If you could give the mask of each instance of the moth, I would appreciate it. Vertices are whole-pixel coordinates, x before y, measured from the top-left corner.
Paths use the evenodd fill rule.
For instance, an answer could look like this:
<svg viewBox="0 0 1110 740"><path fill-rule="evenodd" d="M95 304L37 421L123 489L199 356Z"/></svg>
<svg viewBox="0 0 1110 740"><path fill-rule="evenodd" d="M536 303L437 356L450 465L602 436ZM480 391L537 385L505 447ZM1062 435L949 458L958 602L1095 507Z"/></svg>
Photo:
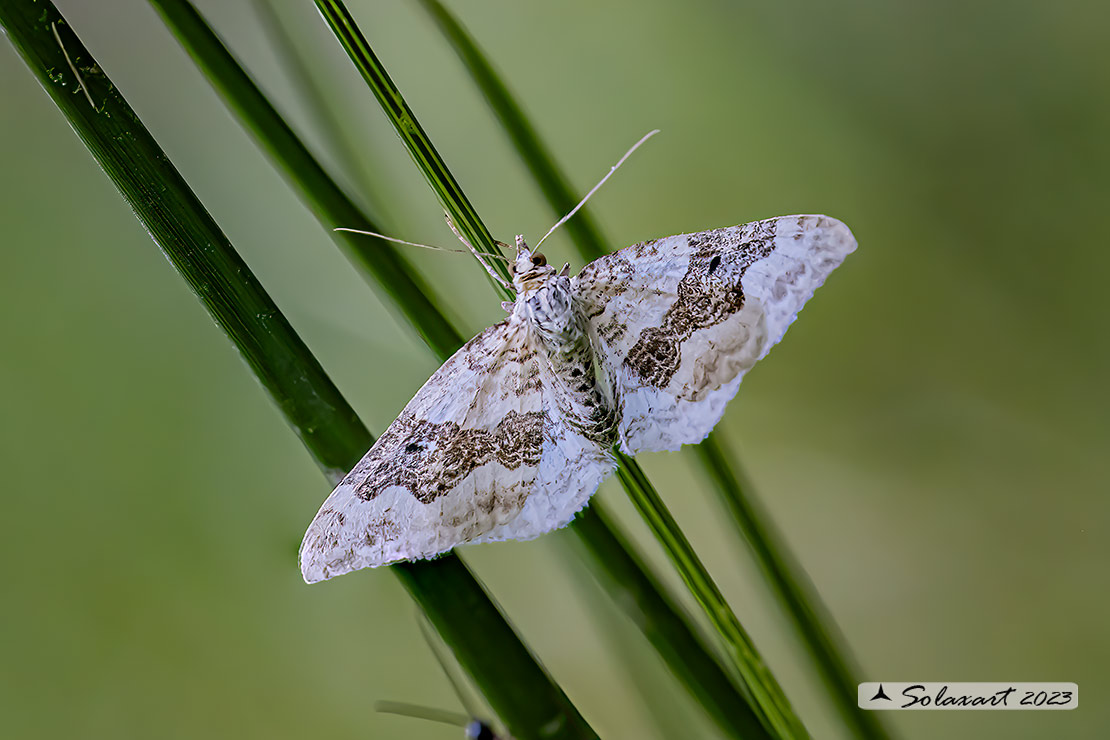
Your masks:
<svg viewBox="0 0 1110 740"><path fill-rule="evenodd" d="M806 301L857 244L845 224L822 215L794 215L634 244L589 263L575 277L550 265L518 235L511 270L516 301L504 304L509 315L468 342L433 375L326 500L307 531L300 552L302 575L310 584L358 569L438 556L460 544L530 539L568 524L615 467L611 449L616 445L627 454L674 449L702 441L719 421L745 373L779 341Z"/></svg>

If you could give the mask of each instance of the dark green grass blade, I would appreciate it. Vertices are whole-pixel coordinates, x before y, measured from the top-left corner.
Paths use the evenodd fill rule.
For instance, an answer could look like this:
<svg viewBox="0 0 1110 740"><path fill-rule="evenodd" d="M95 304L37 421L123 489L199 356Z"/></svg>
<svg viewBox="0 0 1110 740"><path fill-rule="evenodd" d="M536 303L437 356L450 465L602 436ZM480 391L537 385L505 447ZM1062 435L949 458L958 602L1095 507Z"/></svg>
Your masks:
<svg viewBox="0 0 1110 740"><path fill-rule="evenodd" d="M837 645L844 644L833 620L801 567L791 561L791 555L767 517L746 492L751 489L742 473L733 467L718 440L711 436L695 449L734 520L752 549L761 568L802 637L843 719L861 737L880 740L889 736L874 714L858 708L856 691L858 671L849 666L848 658Z"/></svg>
<svg viewBox="0 0 1110 740"><path fill-rule="evenodd" d="M328 82L314 75L309 61L297 48L294 41L294 32L272 0L250 0L263 32L275 49L278 60L296 92L305 102L304 111L319 131L335 165L361 193L363 202L370 204L379 221L389 221L382 216L383 205L378 183L371 178L369 170L361 165L362 148L345 129L323 91Z"/></svg>
<svg viewBox="0 0 1110 740"><path fill-rule="evenodd" d="M355 262L369 274L391 299L391 303L441 357L447 357L464 342L463 338L439 312L434 294L389 241L330 230L337 226L382 233L381 229L350 199L327 173L191 4L184 0L150 0L182 44L231 108L240 116L247 128L316 217Z"/></svg>
<svg viewBox="0 0 1110 740"><path fill-rule="evenodd" d="M691 546L673 519L636 461L617 451L621 464L616 474L622 478L633 502L663 547L685 583L721 637L729 657L753 697L766 725L774 736L782 738L801 738L809 736L800 721L794 713L780 686L756 650L749 636L741 625Z"/></svg>
<svg viewBox="0 0 1110 740"><path fill-rule="evenodd" d="M672 672L727 735L736 738L765 738L769 735L750 706L750 700L739 693L713 654L706 648L688 615L666 595L665 591L608 519L604 509L595 500L572 524L579 541L591 554L587 562L606 590L623 611L631 617Z"/></svg>
<svg viewBox="0 0 1110 740"><path fill-rule="evenodd" d="M374 439L369 433L173 166L55 8L48 2L29 3L6 0L0 3L0 18L13 44L157 244L230 338L323 470L332 479L346 471ZM80 74L80 84L69 69L66 53ZM94 104L79 90L86 89Z"/></svg>
<svg viewBox="0 0 1110 740"><path fill-rule="evenodd" d="M389 566L414 597L453 654L514 738L521 740L597 740L598 737L517 636L460 558L450 554L431 562L407 562ZM497 627L497 622L504 626L491 634L480 634L489 626ZM491 674L496 665L495 675L481 675L475 670L476 666ZM460 583L475 583L475 588L458 588Z"/></svg>
<svg viewBox="0 0 1110 740"><path fill-rule="evenodd" d="M15 47L162 250L238 348L331 481L355 462L373 439L142 124L48 0L32 3L0 1L0 23ZM455 650L455 654L517 737L592 738L596 737L524 646L460 560L450 556L430 563L409 564L394 570ZM554 736L537 728L559 726ZM62 46L81 79L71 71Z"/></svg>
<svg viewBox="0 0 1110 740"><path fill-rule="evenodd" d="M888 736L873 714L858 710L855 693L858 671L849 670L850 655L830 633L835 627L815 590L807 584L799 567L791 564L790 553L782 541L773 537L773 527L759 509L749 502L743 491L751 489L726 461L719 436L715 431L695 452L753 550L768 581L796 626L844 720L854 726L860 736L877 740ZM567 179L488 59L467 31L438 0L419 0L450 42L539 186L555 216L565 214L578 201ZM591 220L581 228L574 228L577 221L587 214L583 211L565 225L581 257L588 262L606 253L605 240Z"/></svg>

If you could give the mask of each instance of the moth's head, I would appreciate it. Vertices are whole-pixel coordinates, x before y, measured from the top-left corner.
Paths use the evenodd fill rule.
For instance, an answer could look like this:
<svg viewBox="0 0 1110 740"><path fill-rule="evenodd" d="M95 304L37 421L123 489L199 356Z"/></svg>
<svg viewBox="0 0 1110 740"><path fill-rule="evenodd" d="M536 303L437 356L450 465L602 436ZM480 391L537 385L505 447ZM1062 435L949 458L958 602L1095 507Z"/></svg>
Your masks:
<svg viewBox="0 0 1110 740"><path fill-rule="evenodd" d="M516 259L510 266L514 284L519 292L536 286L546 278L555 273L555 268L547 264L545 256L539 252L533 252L527 245L522 235L516 235Z"/></svg>

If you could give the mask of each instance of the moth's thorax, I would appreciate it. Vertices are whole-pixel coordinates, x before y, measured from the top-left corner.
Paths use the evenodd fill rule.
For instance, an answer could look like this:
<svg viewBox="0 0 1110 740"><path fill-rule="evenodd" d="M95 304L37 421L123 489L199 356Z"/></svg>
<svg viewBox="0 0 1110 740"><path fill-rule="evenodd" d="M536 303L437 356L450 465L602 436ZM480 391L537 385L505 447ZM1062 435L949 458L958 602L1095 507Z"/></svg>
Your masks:
<svg viewBox="0 0 1110 740"><path fill-rule="evenodd" d="M556 344L573 339L574 335L579 333L578 323L574 319L570 280L566 277L553 274L548 274L529 282L525 289L518 293L516 312L533 326L544 339Z"/></svg>

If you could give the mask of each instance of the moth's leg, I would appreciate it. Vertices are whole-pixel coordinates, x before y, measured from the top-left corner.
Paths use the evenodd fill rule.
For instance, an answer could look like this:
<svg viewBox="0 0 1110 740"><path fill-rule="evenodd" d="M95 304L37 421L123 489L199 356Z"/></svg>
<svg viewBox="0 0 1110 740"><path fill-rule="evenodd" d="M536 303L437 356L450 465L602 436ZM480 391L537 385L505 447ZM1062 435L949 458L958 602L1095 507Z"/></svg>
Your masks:
<svg viewBox="0 0 1110 740"><path fill-rule="evenodd" d="M445 212L445 219L448 226L459 240L467 247L483 266L487 272L496 282L509 289L513 289L512 283L506 280L494 271L482 254L459 232L449 214Z"/></svg>

